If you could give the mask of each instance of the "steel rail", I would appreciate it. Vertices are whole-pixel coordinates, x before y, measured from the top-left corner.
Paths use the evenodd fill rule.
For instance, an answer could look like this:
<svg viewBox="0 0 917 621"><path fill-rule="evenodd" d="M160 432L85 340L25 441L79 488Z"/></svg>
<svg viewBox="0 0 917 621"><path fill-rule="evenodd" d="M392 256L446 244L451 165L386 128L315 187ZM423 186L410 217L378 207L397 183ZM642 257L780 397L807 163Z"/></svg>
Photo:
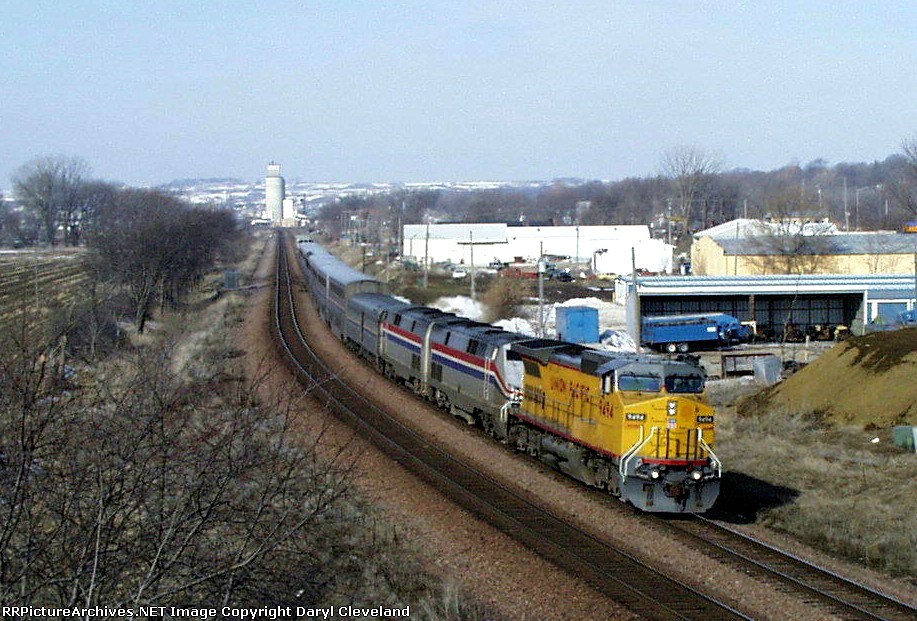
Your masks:
<svg viewBox="0 0 917 621"><path fill-rule="evenodd" d="M761 573L765 576L769 575L796 589L815 596L827 606L847 618L868 621L901 621L917 619L917 608L879 591L840 575L758 539L703 516L695 516L691 522L669 522L677 529L702 543L705 548L718 550Z"/></svg>
<svg viewBox="0 0 917 621"><path fill-rule="evenodd" d="M752 621L750 617L623 552L566 521L429 442L337 378L308 344L296 320L296 305L284 236L278 235L277 264L272 329L286 360L301 383L316 396L322 396L338 416L364 432L377 446L396 461L426 480L452 500L557 565L588 582L600 592L621 603L635 613L650 620L707 621Z"/></svg>

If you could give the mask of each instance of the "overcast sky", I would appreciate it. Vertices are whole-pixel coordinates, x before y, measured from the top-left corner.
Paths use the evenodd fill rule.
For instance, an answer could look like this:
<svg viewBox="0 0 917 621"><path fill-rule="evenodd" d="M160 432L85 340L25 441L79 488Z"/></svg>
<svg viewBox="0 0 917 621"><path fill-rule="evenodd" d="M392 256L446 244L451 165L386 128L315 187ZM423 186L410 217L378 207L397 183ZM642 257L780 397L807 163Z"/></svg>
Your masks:
<svg viewBox="0 0 917 621"><path fill-rule="evenodd" d="M280 162L286 177L320 181L530 180L569 177L612 179L656 173L663 152L680 143L719 153L728 166L766 170L823 157L830 163L884 159L917 130L917 2L736 2L496 1L216 0L94 1L5 0L0 5L0 187L9 188L11 173L36 154L66 154L86 158L97 177L143 185L185 177L235 176L255 180L270 159Z"/></svg>

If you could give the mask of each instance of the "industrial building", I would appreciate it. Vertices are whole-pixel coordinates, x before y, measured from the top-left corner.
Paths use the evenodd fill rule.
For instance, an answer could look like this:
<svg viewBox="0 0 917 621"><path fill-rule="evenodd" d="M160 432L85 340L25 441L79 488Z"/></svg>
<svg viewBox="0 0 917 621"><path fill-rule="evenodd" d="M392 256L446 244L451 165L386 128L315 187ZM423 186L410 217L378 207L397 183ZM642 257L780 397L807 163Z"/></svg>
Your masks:
<svg viewBox="0 0 917 621"><path fill-rule="evenodd" d="M632 252L635 256L637 269L653 273L671 273L672 267L673 247L660 240L651 238L648 227L643 225L571 226L517 226L500 223L424 224L403 225L402 254L422 264L425 259L431 264L442 262L469 265L484 266L494 261L505 263L522 261L535 263L540 256L566 257L587 269L606 274L630 273L632 269Z"/></svg>
<svg viewBox="0 0 917 621"><path fill-rule="evenodd" d="M265 180L265 197L266 215L272 222L274 226L281 226L284 218L285 181L281 174L281 166L273 161L267 166L267 174Z"/></svg>
<svg viewBox="0 0 917 621"><path fill-rule="evenodd" d="M692 273L701 276L741 276L779 274L842 274L857 275L914 273L914 256L917 251L917 235L886 232L842 233L829 223L771 223L741 218L695 234L691 250Z"/></svg>
<svg viewBox="0 0 917 621"><path fill-rule="evenodd" d="M744 322L754 322L759 334L779 338L784 335L825 337L839 326L845 326L855 334L862 334L869 324L890 323L900 312L914 309L917 278L913 275L810 275L641 277L637 280L637 292L641 317L686 314L723 312L733 316ZM615 295L617 301L633 306L633 283L629 276L616 280Z"/></svg>

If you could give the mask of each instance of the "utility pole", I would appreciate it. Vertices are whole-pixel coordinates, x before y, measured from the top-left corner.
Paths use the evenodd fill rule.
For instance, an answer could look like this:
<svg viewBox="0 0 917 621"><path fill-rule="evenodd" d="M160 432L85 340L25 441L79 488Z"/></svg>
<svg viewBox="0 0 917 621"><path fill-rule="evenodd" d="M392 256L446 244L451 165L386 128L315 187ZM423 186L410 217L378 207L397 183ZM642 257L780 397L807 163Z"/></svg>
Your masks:
<svg viewBox="0 0 917 621"><path fill-rule="evenodd" d="M578 224L576 227L576 256L574 262L578 267L579 261L580 237L580 228Z"/></svg>
<svg viewBox="0 0 917 621"><path fill-rule="evenodd" d="M539 314L539 334L543 339L545 335L544 301L544 263L543 242L540 242L540 247L539 258L537 266L538 270L538 292Z"/></svg>
<svg viewBox="0 0 917 621"><path fill-rule="evenodd" d="M398 248L399 256L403 251L403 226L402 221L404 212L406 208L405 200L402 200L401 212L399 213L398 220L398 228L396 236L398 243Z"/></svg>
<svg viewBox="0 0 917 621"><path fill-rule="evenodd" d="M848 178L844 177L844 201L845 223L845 232L849 232L849 219L848 200L847 179Z"/></svg>
<svg viewBox="0 0 917 621"><path fill-rule="evenodd" d="M473 231L469 231L470 259L470 267L469 271L470 281L470 292L471 300L475 301L476 297L475 292L475 273L474 250Z"/></svg>
<svg viewBox="0 0 917 621"><path fill-rule="evenodd" d="M740 237L740 228L738 220L736 223L736 232L735 237L737 244ZM737 275L738 252L736 252L734 259L734 275L738 276ZM634 263L635 266L635 260Z"/></svg>
<svg viewBox="0 0 917 621"><path fill-rule="evenodd" d="M633 322L634 334L633 333L637 353L641 353L642 321L637 276L637 272L635 254L635 246L631 248L632 259L632 276L633 298L633 304L629 307L633 312L634 318Z"/></svg>
<svg viewBox="0 0 917 621"><path fill-rule="evenodd" d="M430 225L428 221L426 225L425 246L424 264L423 279L423 288L428 289L429 256L429 247L430 229Z"/></svg>
<svg viewBox="0 0 917 621"><path fill-rule="evenodd" d="M667 239L666 243L671 246L672 244L671 214L671 198L666 199L666 233Z"/></svg>
<svg viewBox="0 0 917 621"><path fill-rule="evenodd" d="M476 288L475 281L476 269L474 255L474 247L477 245L494 245L507 242L491 241L474 241L473 236L473 232L469 231L469 242L457 242L458 245L466 245L470 246L470 266L469 271L471 279L471 296L472 300L476 300Z"/></svg>

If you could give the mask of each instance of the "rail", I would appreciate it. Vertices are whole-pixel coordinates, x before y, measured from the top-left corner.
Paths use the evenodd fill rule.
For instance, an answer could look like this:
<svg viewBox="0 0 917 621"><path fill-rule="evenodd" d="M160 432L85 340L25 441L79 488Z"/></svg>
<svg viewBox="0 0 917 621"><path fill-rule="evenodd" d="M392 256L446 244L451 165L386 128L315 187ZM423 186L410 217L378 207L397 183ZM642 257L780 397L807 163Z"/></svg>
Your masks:
<svg viewBox="0 0 917 621"><path fill-rule="evenodd" d="M817 601L821 606L845 619L868 621L911 621L917 618L917 608L803 559L713 520L695 515L692 520L675 522L660 520L667 528L677 530L706 552L715 551L720 559L741 567L744 572L759 576L763 580L770 579L783 586L804 594L807 599Z"/></svg>
<svg viewBox="0 0 917 621"><path fill-rule="evenodd" d="M455 502L550 561L590 583L598 590L646 619L665 621L751 621L749 617L706 594L702 593L612 546L570 523L426 440L335 376L309 345L296 319L297 313L292 280L288 267L285 245L280 237L272 328L285 359L300 382L326 401L335 414L361 431L389 456L427 481Z"/></svg>

